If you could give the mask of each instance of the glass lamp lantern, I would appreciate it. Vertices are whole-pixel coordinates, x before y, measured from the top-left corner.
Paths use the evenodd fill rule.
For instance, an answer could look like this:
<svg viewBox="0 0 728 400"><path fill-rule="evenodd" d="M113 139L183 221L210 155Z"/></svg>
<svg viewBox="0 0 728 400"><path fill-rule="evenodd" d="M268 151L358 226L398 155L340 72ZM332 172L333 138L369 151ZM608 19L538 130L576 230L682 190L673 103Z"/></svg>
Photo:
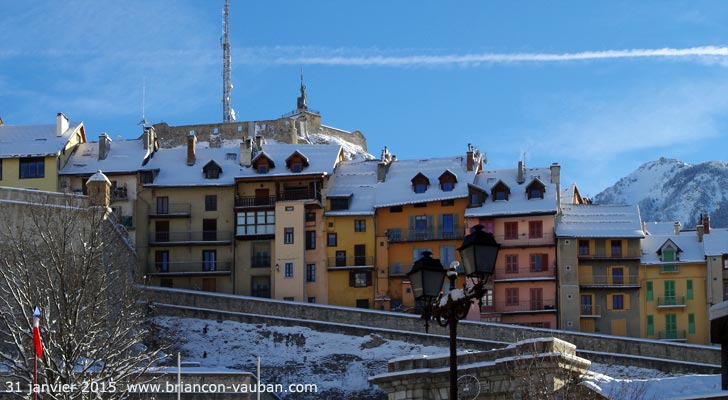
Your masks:
<svg viewBox="0 0 728 400"><path fill-rule="evenodd" d="M476 277L482 280L493 274L500 245L496 242L492 233L485 232L483 225L477 225L472 228L471 233L464 238L462 246L458 250L460 253L463 264L465 275L471 277Z"/></svg>
<svg viewBox="0 0 728 400"><path fill-rule="evenodd" d="M440 293L445 276L447 272L441 263L439 259L432 258L432 252L426 251L422 253L422 257L415 262L412 269L407 275L411 283L415 300L420 300L435 299Z"/></svg>

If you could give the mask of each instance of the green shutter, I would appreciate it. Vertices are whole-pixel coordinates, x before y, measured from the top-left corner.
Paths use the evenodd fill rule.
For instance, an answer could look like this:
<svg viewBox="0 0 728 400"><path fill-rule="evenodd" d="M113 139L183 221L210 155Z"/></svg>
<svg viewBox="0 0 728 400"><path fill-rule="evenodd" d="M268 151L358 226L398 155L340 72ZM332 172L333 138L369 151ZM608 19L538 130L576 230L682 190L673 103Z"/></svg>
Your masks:
<svg viewBox="0 0 728 400"><path fill-rule="evenodd" d="M428 239L434 239L434 216L432 215L427 215L427 228L428 236L427 234Z"/></svg>
<svg viewBox="0 0 728 400"><path fill-rule="evenodd" d="M652 301L654 300L653 287L653 282L651 281L647 281L646 284L646 301ZM647 319L651 318L651 316Z"/></svg>
<svg viewBox="0 0 728 400"><path fill-rule="evenodd" d="M648 315L647 318L647 336L654 336L654 318L652 315Z"/></svg>
<svg viewBox="0 0 728 400"><path fill-rule="evenodd" d="M691 313L692 314L688 314L688 333L693 334L695 333L695 315Z"/></svg>
<svg viewBox="0 0 728 400"><path fill-rule="evenodd" d="M693 286L693 281L691 280L687 280L687 299L689 300L693 300L694 295Z"/></svg>
<svg viewBox="0 0 728 400"><path fill-rule="evenodd" d="M415 231L415 216L411 216L413 215L409 216L409 229L410 233Z"/></svg>

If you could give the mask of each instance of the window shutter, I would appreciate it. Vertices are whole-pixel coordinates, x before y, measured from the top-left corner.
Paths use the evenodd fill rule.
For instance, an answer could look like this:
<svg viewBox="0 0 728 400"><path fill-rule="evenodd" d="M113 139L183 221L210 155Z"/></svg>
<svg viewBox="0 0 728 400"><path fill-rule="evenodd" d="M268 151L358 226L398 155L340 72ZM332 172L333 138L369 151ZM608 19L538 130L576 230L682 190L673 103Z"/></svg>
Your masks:
<svg viewBox="0 0 728 400"><path fill-rule="evenodd" d="M459 229L458 218L458 214L454 213L452 214L453 226L453 232L457 234L461 231Z"/></svg>
<svg viewBox="0 0 728 400"><path fill-rule="evenodd" d="M611 311L612 309L613 311L613 296L612 294L608 294L607 297L607 309Z"/></svg>
<svg viewBox="0 0 728 400"><path fill-rule="evenodd" d="M409 230L410 232L414 232L415 230L415 217L411 215L410 217L409 215Z"/></svg>
<svg viewBox="0 0 728 400"><path fill-rule="evenodd" d="M355 273L354 271L350 271L349 276L349 285L350 287L354 287L355 285Z"/></svg>
<svg viewBox="0 0 728 400"><path fill-rule="evenodd" d="M366 286L372 286L372 272L370 271L369 270L366 274Z"/></svg>
<svg viewBox="0 0 728 400"><path fill-rule="evenodd" d="M542 257L542 270L544 271L548 271L549 269L548 258L548 254L543 254Z"/></svg>
<svg viewBox="0 0 728 400"><path fill-rule="evenodd" d="M646 284L646 301L652 301L654 300L653 287L653 282L651 281L647 281Z"/></svg>
<svg viewBox="0 0 728 400"><path fill-rule="evenodd" d="M427 215L427 226L428 238L431 239L435 237L433 237L434 227L434 216L432 215Z"/></svg>
<svg viewBox="0 0 728 400"><path fill-rule="evenodd" d="M443 227L444 229L443 222L443 214L438 214L438 219L437 228L439 233L438 238L443 238Z"/></svg>
<svg viewBox="0 0 728 400"><path fill-rule="evenodd" d="M628 294L623 295L624 302L623 300L623 306L624 310L629 310L630 308L630 302L631 296Z"/></svg>

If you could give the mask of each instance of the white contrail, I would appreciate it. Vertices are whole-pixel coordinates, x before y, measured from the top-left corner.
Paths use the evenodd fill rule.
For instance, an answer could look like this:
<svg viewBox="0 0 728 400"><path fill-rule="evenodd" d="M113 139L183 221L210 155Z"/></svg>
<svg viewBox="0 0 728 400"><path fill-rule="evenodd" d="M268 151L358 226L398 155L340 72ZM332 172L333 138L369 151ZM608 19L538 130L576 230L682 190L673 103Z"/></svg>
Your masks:
<svg viewBox="0 0 728 400"><path fill-rule="evenodd" d="M647 58L728 57L728 47L705 46L679 49L674 48L591 51L571 53L516 53L512 54L496 53L467 54L463 55L422 55L400 56L317 56L311 57L277 58L274 62L278 64L292 64L358 66L406 66L460 64L494 63L535 62L557 62L587 60L614 59Z"/></svg>

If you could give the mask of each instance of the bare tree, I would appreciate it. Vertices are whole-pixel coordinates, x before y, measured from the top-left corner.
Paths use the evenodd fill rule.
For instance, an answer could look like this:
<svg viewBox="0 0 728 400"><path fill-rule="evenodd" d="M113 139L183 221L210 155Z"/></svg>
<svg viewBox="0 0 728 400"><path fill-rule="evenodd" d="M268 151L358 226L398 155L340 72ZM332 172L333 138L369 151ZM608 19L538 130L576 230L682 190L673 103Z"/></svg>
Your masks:
<svg viewBox="0 0 728 400"><path fill-rule="evenodd" d="M49 385L67 384L65 388L56 387L40 396L44 399L122 399L127 397L127 384L136 381L159 357L159 351L145 349L142 343L145 334L143 309L139 306L132 275L136 262L134 253L121 238L112 222L107 219L107 209L103 207L83 207L78 198L49 195L39 201L38 194L32 203L0 203L0 362L8 369L10 376L23 391L33 382L33 353L31 328L32 310L35 305L42 309L41 328L44 347L43 356L38 362L38 383Z"/></svg>

